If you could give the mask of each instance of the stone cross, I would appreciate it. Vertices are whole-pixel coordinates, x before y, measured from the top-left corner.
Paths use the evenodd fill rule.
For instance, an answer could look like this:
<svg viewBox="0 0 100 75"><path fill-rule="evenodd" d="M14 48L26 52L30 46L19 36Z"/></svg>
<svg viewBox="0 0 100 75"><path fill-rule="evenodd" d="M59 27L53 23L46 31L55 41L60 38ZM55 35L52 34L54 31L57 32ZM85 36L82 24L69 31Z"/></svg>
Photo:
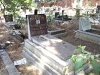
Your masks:
<svg viewBox="0 0 100 75"><path fill-rule="evenodd" d="M86 17L80 17L79 22L79 30L83 31L91 29L90 21L89 20L88 16L84 16Z"/></svg>

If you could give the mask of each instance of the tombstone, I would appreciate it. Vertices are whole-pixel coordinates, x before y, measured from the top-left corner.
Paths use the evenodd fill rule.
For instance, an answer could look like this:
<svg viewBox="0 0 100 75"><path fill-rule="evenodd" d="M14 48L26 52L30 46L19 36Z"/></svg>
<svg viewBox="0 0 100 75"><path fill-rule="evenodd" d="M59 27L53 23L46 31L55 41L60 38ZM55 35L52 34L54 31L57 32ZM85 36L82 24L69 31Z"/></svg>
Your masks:
<svg viewBox="0 0 100 75"><path fill-rule="evenodd" d="M13 15L4 15L5 20L6 22L13 21Z"/></svg>
<svg viewBox="0 0 100 75"><path fill-rule="evenodd" d="M38 10L36 8L34 11L34 15L37 15L38 14Z"/></svg>
<svg viewBox="0 0 100 75"><path fill-rule="evenodd" d="M31 37L40 35L47 34L47 28L46 15L42 14L38 14L36 15L27 15L28 27L28 37L31 41Z"/></svg>
<svg viewBox="0 0 100 75"><path fill-rule="evenodd" d="M98 19L100 25L100 16L98 16Z"/></svg>
<svg viewBox="0 0 100 75"><path fill-rule="evenodd" d="M88 17L87 16L85 17L80 17L79 22L79 30L76 31L75 37L80 39L83 40L88 41L93 43L98 44L100 45L100 33L99 35L100 31L100 30L93 28L91 28L90 22Z"/></svg>
<svg viewBox="0 0 100 75"><path fill-rule="evenodd" d="M56 18L60 15L59 12L55 12L55 18Z"/></svg>
<svg viewBox="0 0 100 75"><path fill-rule="evenodd" d="M98 5L97 8L96 13L99 13L100 11L100 5Z"/></svg>
<svg viewBox="0 0 100 75"><path fill-rule="evenodd" d="M83 31L91 29L91 27L89 19L86 15L85 17L80 17L79 22L79 30Z"/></svg>

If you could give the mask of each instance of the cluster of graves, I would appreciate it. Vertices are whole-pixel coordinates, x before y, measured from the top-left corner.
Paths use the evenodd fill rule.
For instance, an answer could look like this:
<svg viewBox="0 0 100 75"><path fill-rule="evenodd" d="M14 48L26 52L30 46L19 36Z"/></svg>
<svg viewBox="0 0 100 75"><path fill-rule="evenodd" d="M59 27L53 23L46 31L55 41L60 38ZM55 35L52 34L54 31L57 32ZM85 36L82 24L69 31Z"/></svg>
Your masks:
<svg viewBox="0 0 100 75"><path fill-rule="evenodd" d="M15 20L14 22L13 15L11 14L9 15L4 15L5 21L5 25L7 29L20 29L21 27Z"/></svg>
<svg viewBox="0 0 100 75"><path fill-rule="evenodd" d="M65 42L60 39L56 38L58 37L52 36L50 33L49 35L47 29L46 16L43 14L36 14L34 15L27 15L28 31L28 39L25 40L25 42L22 53L24 57L26 57L28 61L32 62L34 64L41 69L44 75L75 75L73 74L78 75L80 75L80 73L75 74L74 69L74 65L70 59L69 60L69 56L73 54L75 49L75 46L69 43ZM90 40L93 40L99 38L99 36L95 34L88 32L86 31L89 30L95 30L97 29L92 29L89 22L89 18L87 17L81 17L79 23L79 30L76 31L76 33L75 37L78 38L83 39L81 38L86 38L87 41L90 41L94 43L96 42L92 41ZM96 40L98 41L100 39ZM88 69L87 67L86 69Z"/></svg>
<svg viewBox="0 0 100 75"><path fill-rule="evenodd" d="M53 32L48 31L46 17L46 15L42 14L37 14L37 13L33 15L27 15L28 32L28 39L25 40L25 42L22 53L25 58L33 64L42 70L43 74L44 75L82 75L79 73L75 74L74 70L74 66L73 62L69 59L70 55L74 54L75 46L69 43L63 41L63 40L56 38L58 37L52 36L54 35L65 32L65 30L57 30ZM98 34L92 33L91 32L91 31L95 31L99 32L99 30L91 28L90 21L89 23L89 19L86 15L86 17L80 17L79 22L79 30L77 30L75 36L76 38L80 38L80 39L92 42L100 45L100 36ZM87 67L86 69L88 69Z"/></svg>
<svg viewBox="0 0 100 75"><path fill-rule="evenodd" d="M62 10L62 14L58 13L60 12L55 12L55 20L58 21L63 21L61 22L66 21L71 21L72 19L73 18L69 18L68 15L64 15L64 10Z"/></svg>

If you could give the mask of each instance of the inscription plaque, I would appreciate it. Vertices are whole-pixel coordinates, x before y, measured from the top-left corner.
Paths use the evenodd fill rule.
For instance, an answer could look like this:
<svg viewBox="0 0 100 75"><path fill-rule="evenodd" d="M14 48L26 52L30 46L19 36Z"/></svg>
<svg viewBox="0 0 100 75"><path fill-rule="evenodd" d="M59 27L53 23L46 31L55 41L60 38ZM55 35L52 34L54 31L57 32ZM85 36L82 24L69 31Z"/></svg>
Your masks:
<svg viewBox="0 0 100 75"><path fill-rule="evenodd" d="M40 35L47 34L47 27L46 16L43 14L39 14L35 15L27 15L27 17L29 28L29 32L30 36L35 36Z"/></svg>

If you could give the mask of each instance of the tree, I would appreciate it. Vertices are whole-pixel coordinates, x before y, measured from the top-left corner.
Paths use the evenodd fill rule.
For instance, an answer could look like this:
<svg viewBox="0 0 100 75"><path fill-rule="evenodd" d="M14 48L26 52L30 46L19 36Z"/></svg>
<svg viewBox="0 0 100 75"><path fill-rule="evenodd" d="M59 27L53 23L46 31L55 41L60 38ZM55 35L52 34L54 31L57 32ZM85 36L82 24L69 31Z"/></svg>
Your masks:
<svg viewBox="0 0 100 75"><path fill-rule="evenodd" d="M33 0L0 0L0 4L2 8L1 9L2 13L6 14L6 12L11 12L9 13L16 14L14 13L20 9L26 10L27 9L31 8L33 4Z"/></svg>

